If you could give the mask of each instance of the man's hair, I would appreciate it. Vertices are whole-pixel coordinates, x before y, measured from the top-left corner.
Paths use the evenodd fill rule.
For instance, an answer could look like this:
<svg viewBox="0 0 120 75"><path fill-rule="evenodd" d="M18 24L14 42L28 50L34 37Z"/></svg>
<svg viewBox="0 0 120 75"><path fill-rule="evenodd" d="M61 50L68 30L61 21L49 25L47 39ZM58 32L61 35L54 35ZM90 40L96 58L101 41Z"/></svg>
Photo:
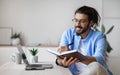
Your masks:
<svg viewBox="0 0 120 75"><path fill-rule="evenodd" d="M83 6L79 8L75 11L75 15L77 13L84 14L88 15L88 19L89 21L93 21L93 25L98 26L101 18L100 17L97 11L95 11L97 10L93 8L88 6Z"/></svg>

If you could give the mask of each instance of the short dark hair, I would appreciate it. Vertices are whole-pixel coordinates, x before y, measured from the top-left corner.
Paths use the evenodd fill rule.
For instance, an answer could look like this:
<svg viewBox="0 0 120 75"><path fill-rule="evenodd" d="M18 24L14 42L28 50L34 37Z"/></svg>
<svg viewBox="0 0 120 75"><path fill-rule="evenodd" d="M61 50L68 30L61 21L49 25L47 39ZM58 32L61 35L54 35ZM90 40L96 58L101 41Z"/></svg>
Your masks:
<svg viewBox="0 0 120 75"><path fill-rule="evenodd" d="M97 10L93 8L88 6L83 6L79 8L75 11L75 15L77 13L85 14L88 15L88 19L89 21L93 21L93 25L97 24L95 25L98 26L101 18L100 17L97 11L95 11Z"/></svg>

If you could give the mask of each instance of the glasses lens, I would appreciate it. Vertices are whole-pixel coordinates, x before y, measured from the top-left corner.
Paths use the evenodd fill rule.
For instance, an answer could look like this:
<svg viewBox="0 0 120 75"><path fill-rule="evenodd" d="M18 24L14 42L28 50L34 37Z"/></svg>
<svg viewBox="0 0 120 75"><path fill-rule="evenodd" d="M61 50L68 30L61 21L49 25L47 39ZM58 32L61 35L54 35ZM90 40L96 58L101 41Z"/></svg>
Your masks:
<svg viewBox="0 0 120 75"><path fill-rule="evenodd" d="M83 19L79 20L75 18L71 20L74 22L84 23L89 22Z"/></svg>
<svg viewBox="0 0 120 75"><path fill-rule="evenodd" d="M71 20L74 22L75 22L79 21L75 18Z"/></svg>

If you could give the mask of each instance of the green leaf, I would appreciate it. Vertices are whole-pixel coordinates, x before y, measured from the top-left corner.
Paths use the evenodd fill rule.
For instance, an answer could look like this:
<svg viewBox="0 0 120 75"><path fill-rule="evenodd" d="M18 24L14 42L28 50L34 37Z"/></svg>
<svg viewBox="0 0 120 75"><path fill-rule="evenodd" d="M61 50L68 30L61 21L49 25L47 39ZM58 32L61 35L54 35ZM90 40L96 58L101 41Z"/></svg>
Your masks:
<svg viewBox="0 0 120 75"><path fill-rule="evenodd" d="M101 27L101 30L104 34L105 32L105 28L103 24Z"/></svg>
<svg viewBox="0 0 120 75"><path fill-rule="evenodd" d="M114 26L113 26L105 33L108 34L113 30Z"/></svg>
<svg viewBox="0 0 120 75"><path fill-rule="evenodd" d="M26 55L23 53L22 54L22 58L25 59L26 59Z"/></svg>
<svg viewBox="0 0 120 75"><path fill-rule="evenodd" d="M30 53L34 56L38 53L38 50L33 48L34 49L29 49Z"/></svg>
<svg viewBox="0 0 120 75"><path fill-rule="evenodd" d="M111 52L112 48L108 41L107 42L107 48L106 50L109 54Z"/></svg>
<svg viewBox="0 0 120 75"><path fill-rule="evenodd" d="M11 37L11 39L18 38L20 38L20 33L14 33Z"/></svg>

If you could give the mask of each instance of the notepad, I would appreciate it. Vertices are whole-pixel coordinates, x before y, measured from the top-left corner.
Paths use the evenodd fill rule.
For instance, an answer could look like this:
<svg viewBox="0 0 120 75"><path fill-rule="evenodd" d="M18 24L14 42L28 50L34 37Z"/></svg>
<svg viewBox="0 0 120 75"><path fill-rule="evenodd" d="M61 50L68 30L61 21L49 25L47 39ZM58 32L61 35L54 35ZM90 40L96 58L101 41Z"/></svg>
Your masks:
<svg viewBox="0 0 120 75"><path fill-rule="evenodd" d="M85 56L79 52L77 51L79 50L74 50L66 51L61 53L56 50L54 50L48 49L48 53L49 52L57 56L58 56L63 59L65 57L67 57L68 60L70 57L76 58L80 61L86 60L87 59L86 56Z"/></svg>

